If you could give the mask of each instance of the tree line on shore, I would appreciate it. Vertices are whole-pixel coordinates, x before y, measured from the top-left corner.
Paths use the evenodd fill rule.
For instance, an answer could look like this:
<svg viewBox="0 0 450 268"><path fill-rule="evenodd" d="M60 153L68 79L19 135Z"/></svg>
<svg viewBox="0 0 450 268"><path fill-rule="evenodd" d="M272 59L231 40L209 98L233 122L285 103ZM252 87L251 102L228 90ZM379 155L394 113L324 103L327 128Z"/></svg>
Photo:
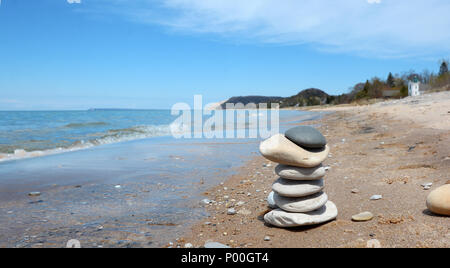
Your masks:
<svg viewBox="0 0 450 268"><path fill-rule="evenodd" d="M378 77L374 77L365 81L357 84L349 89L349 92L339 95L330 95L320 89L312 88L303 90L297 94L289 97L244 96L230 98L229 100L222 104L222 108L226 110L226 103L234 104L241 103L245 105L249 103L268 103L270 108L270 103L278 103L281 108L294 107L300 107L331 104L331 105L342 104L346 104L359 101L386 97L385 91L390 91L389 97L396 98L402 98L408 96L408 85L409 81L416 81L421 83L421 90L436 91L450 90L450 82L449 61L441 59L440 64L439 72L436 73L425 70L419 73L412 70L399 74L393 74L390 72L385 80Z"/></svg>
<svg viewBox="0 0 450 268"><path fill-rule="evenodd" d="M450 90L450 73L448 69L450 63L446 60L441 60L438 74L425 70L419 73L412 70L399 74L394 75L390 72L385 80L375 77L363 83L359 83L352 87L349 93L343 94L336 96L332 96L329 104L344 104L366 99L383 98L384 96L383 91L389 90L398 91L398 94L394 94L392 97L402 98L408 96L408 83L415 80L421 83L421 89L424 89L428 91L433 91Z"/></svg>

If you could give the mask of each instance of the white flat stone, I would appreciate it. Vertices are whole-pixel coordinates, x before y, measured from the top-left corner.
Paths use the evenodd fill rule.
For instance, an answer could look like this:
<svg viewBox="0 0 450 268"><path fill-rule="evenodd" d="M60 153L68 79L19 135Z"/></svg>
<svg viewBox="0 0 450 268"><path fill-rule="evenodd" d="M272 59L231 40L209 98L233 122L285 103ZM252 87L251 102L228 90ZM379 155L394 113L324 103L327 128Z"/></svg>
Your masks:
<svg viewBox="0 0 450 268"><path fill-rule="evenodd" d="M312 211L316 210L325 205L328 200L327 194L323 192L320 192L309 196L294 198L285 197L281 196L276 193L274 195L274 199L277 206L283 210L290 212L299 213L303 213Z"/></svg>
<svg viewBox="0 0 450 268"><path fill-rule="evenodd" d="M320 165L316 167L310 168L304 168L292 166L282 165L281 164L276 166L275 170L276 174L282 178L286 179L295 180L317 180L323 178L326 174L327 168Z"/></svg>
<svg viewBox="0 0 450 268"><path fill-rule="evenodd" d="M280 164L302 167L310 168L319 166L327 157L330 150L329 146L327 144L324 149L306 150L299 146L294 143L281 134L277 134L264 141L260 145L260 151L263 156L267 159Z"/></svg>
<svg viewBox="0 0 450 268"><path fill-rule="evenodd" d="M382 195L375 195L371 196L370 200L378 200L382 199Z"/></svg>
<svg viewBox="0 0 450 268"><path fill-rule="evenodd" d="M280 178L272 184L272 188L274 192L281 196L288 197L303 197L307 196L312 195L319 192L324 189L324 179L317 180L303 181L297 181L284 179Z"/></svg>
<svg viewBox="0 0 450 268"><path fill-rule="evenodd" d="M332 220L336 218L338 214L338 210L334 203L329 200L324 206L317 210L307 213L291 213L278 209L272 211L268 213L264 216L264 220L269 224L279 227L295 227L302 226L315 225L327 222Z"/></svg>

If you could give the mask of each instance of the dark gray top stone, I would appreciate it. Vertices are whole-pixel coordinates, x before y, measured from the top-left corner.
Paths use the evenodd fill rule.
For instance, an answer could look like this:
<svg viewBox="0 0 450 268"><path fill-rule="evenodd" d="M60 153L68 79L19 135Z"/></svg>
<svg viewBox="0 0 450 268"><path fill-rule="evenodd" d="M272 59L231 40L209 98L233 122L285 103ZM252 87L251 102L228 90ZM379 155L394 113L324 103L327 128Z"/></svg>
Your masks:
<svg viewBox="0 0 450 268"><path fill-rule="evenodd" d="M308 126L297 126L299 127L292 128L286 131L285 135L287 139L300 146L309 149L319 149L324 147L327 143L325 138L319 131L312 127Z"/></svg>

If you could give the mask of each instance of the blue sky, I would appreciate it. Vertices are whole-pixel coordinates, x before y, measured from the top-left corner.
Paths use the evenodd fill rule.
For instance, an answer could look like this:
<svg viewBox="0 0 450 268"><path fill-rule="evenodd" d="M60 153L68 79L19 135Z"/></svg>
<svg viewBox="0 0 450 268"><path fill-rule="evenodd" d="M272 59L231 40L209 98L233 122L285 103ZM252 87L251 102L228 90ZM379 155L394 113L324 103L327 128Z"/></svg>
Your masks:
<svg viewBox="0 0 450 268"><path fill-rule="evenodd" d="M317 87L331 94L343 93L356 83L375 76L385 78L389 72L400 73L411 69L437 71L439 58L448 58L450 50L450 0L419 1L415 0L245 0L64 0L1 0L0 9L0 110L30 110L85 109L94 107L141 108L169 108L177 102L192 102L194 94L203 94L205 102L221 101L232 96L251 95L290 96L305 88Z"/></svg>

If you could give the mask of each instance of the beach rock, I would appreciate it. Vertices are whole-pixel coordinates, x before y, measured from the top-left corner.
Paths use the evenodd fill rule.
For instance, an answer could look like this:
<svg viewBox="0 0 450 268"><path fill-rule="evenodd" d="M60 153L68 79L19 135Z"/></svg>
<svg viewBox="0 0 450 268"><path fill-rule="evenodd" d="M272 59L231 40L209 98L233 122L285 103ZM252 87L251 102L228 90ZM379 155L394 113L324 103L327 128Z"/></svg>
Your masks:
<svg viewBox="0 0 450 268"><path fill-rule="evenodd" d="M424 190L428 190L431 189L431 188L433 184L434 183L425 183L420 186L422 186Z"/></svg>
<svg viewBox="0 0 450 268"><path fill-rule="evenodd" d="M450 184L446 184L436 189L429 194L427 198L426 203L427 206L430 211L436 214L450 216Z"/></svg>
<svg viewBox="0 0 450 268"><path fill-rule="evenodd" d="M274 194L276 194L272 191L273 192L269 193L267 200L269 207L274 209L277 208L278 208L278 207L275 202L274 199Z"/></svg>
<svg viewBox="0 0 450 268"><path fill-rule="evenodd" d="M372 219L373 219L374 215L370 212L363 212L352 216L352 220L355 221L359 222L364 221L368 221Z"/></svg>
<svg viewBox="0 0 450 268"><path fill-rule="evenodd" d="M269 236L265 236L264 239L264 241L271 241L271 238Z"/></svg>
<svg viewBox="0 0 450 268"><path fill-rule="evenodd" d="M286 138L301 147L309 149L319 149L324 147L327 143L325 138L319 131L312 127L308 126L300 126L289 129L285 133Z"/></svg>
<svg viewBox="0 0 450 268"><path fill-rule="evenodd" d="M190 243L186 243L184 246L184 248L193 248L193 245Z"/></svg>
<svg viewBox="0 0 450 268"><path fill-rule="evenodd" d="M264 219L266 223L279 227L285 228L286 227L294 227L311 225L315 225L327 222L332 220L336 218L338 214L337 208L333 202L329 201L319 209L308 213L291 213L278 209L272 211L264 215Z"/></svg>
<svg viewBox="0 0 450 268"><path fill-rule="evenodd" d="M321 165L311 168L304 168L292 166L282 165L281 164L276 166L275 170L276 174L282 178L292 180L317 180L323 178L326 174L327 168Z"/></svg>
<svg viewBox="0 0 450 268"><path fill-rule="evenodd" d="M303 167L310 168L318 166L326 159L330 149L327 144L323 149L306 150L298 146L294 143L287 139L283 134L277 134L264 141L260 145L260 151L263 156L269 160L276 162L280 164L289 165L299 167Z"/></svg>
<svg viewBox="0 0 450 268"><path fill-rule="evenodd" d="M370 200L378 200L382 199L382 195L374 195L370 197Z"/></svg>
<svg viewBox="0 0 450 268"><path fill-rule="evenodd" d="M230 248L229 246L216 242L208 242L204 244L204 248L214 248L212 249L219 248Z"/></svg>
<svg viewBox="0 0 450 268"><path fill-rule="evenodd" d="M36 197L41 195L41 193L39 192L31 192L27 195L31 197Z"/></svg>
<svg viewBox="0 0 450 268"><path fill-rule="evenodd" d="M208 199L204 199L200 202L206 205L213 203L212 202L212 201Z"/></svg>
<svg viewBox="0 0 450 268"><path fill-rule="evenodd" d="M235 215L237 213L235 209L234 208L230 208L229 210L228 208L227 215Z"/></svg>
<svg viewBox="0 0 450 268"><path fill-rule="evenodd" d="M324 183L323 179L318 180L304 181L296 181L279 178L272 186L273 191L279 195L286 197L302 197L311 195L320 192L324 187Z"/></svg>
<svg viewBox="0 0 450 268"><path fill-rule="evenodd" d="M281 196L276 193L274 195L274 199L277 206L283 210L290 212L303 213L313 211L318 209L326 204L328 200L327 194L323 192L320 192L313 195L307 196L306 197L290 198Z"/></svg>

